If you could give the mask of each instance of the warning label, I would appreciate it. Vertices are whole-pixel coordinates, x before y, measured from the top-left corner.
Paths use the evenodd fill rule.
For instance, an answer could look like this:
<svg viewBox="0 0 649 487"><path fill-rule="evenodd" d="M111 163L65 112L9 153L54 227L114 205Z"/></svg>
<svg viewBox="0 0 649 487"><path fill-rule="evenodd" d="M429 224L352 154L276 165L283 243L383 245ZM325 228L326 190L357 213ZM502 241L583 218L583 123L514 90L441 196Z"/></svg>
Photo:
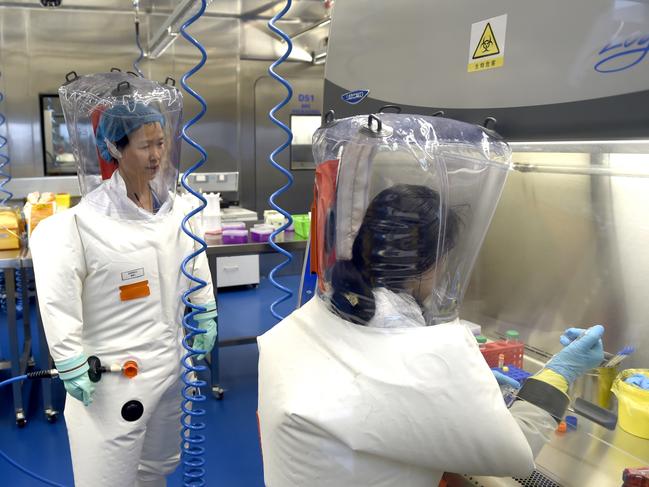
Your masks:
<svg viewBox="0 0 649 487"><path fill-rule="evenodd" d="M490 23L487 23L472 57L473 59L477 59L489 56L500 54L500 50L492 28Z"/></svg>
<svg viewBox="0 0 649 487"><path fill-rule="evenodd" d="M468 65L468 72L482 71L503 66L504 62L507 14L488 19L472 24L471 31L470 46Z"/></svg>

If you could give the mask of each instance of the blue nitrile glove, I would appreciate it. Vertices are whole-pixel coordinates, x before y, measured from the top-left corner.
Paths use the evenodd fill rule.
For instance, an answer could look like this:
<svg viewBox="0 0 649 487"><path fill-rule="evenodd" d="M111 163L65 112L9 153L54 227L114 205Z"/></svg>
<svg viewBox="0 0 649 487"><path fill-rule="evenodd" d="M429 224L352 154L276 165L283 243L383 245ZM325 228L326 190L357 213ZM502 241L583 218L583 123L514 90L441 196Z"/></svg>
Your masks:
<svg viewBox="0 0 649 487"><path fill-rule="evenodd" d="M649 390L649 378L643 374L634 374L626 379L625 382L629 384L633 385L645 390Z"/></svg>
<svg viewBox="0 0 649 487"><path fill-rule="evenodd" d="M67 392L76 399L82 402L86 407L92 402L92 397L95 386L90 380L88 373L89 367L85 356L81 355L80 356L55 363L56 368Z"/></svg>
<svg viewBox="0 0 649 487"><path fill-rule="evenodd" d="M516 389L520 389L521 385L518 381L504 374L497 370L491 369L499 385L503 386L504 385L510 386Z"/></svg>
<svg viewBox="0 0 649 487"><path fill-rule="evenodd" d="M559 374L565 378L570 385L581 375L587 371L600 365L604 359L604 353L601 338L605 330L602 325L596 325L586 330L578 328L568 328L561 337L560 341L565 347L550 360L546 366L546 368Z"/></svg>
<svg viewBox="0 0 649 487"><path fill-rule="evenodd" d="M207 311L195 315L194 319L197 323L199 328L206 332L195 336L192 348L199 350L204 350L205 354L200 354L196 356L197 361L203 359L206 353L210 353L216 341L217 335L217 325L215 319L217 315L216 307L216 303L213 301L204 305Z"/></svg>

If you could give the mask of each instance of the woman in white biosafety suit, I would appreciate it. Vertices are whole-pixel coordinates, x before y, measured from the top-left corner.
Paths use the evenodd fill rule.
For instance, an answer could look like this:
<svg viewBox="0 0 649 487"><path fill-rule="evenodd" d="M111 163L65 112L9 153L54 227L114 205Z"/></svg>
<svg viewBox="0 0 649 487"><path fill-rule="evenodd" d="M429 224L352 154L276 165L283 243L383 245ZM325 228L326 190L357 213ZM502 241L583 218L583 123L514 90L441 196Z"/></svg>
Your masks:
<svg viewBox="0 0 649 487"><path fill-rule="evenodd" d="M445 471L478 475L527 477L534 467L533 458L554 431L568 404L567 384L602 360L601 325L587 330L569 329L560 341L566 345L538 375L526 381L510 410L504 403L496 378L485 362L471 333L457 321L457 311L473 264L504 183L510 156L508 146L483 128L447 119L409 115L382 114L379 121L356 116L321 127L314 137L314 152L319 163L316 172L316 203L313 260L318 273L318 295L259 339L259 420L266 486L271 487L323 486L386 487L435 487Z"/></svg>
<svg viewBox="0 0 649 487"><path fill-rule="evenodd" d="M180 452L183 328L181 324L184 311L180 296L194 284L180 272L180 262L199 247L179 229L186 211L174 197L178 175L182 100L179 90L148 80L118 73L83 76L61 87L59 91L77 162L83 198L77 206L42 221L34 231L30 240L41 315L50 351L68 394L65 412L76 487L166 486L166 477L178 464ZM206 284L189 298L202 312L195 317L203 333L197 336L192 347L208 354L216 339L215 304L208 262L203 252L187 269ZM87 357L96 355L106 367L133 361L139 366L133 378L119 373L105 373L97 384L89 381Z"/></svg>

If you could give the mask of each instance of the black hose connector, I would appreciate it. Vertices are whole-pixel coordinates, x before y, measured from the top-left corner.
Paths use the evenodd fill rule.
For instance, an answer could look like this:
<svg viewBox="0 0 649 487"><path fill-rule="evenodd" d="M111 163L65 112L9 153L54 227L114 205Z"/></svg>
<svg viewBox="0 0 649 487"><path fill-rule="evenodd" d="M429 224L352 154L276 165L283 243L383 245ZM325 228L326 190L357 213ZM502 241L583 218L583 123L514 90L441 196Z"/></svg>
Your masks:
<svg viewBox="0 0 649 487"><path fill-rule="evenodd" d="M103 373L107 372L107 368L101 365L101 362L99 358L95 356L90 356L87 361L89 366L88 374L91 382L95 383L100 381Z"/></svg>
<svg viewBox="0 0 649 487"><path fill-rule="evenodd" d="M48 370L40 370L26 373L27 379L47 379L51 378L58 377L58 371L55 369L50 369Z"/></svg>

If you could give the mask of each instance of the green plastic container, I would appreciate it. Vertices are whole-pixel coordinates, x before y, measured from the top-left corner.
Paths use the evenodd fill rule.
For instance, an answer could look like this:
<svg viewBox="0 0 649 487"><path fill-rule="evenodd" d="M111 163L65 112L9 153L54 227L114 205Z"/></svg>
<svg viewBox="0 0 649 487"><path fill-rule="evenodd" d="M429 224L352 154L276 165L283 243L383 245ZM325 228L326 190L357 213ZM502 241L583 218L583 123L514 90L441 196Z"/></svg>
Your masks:
<svg viewBox="0 0 649 487"><path fill-rule="evenodd" d="M296 237L297 236L306 240L309 237L310 231L310 218L308 214L298 214L296 215L292 215Z"/></svg>

